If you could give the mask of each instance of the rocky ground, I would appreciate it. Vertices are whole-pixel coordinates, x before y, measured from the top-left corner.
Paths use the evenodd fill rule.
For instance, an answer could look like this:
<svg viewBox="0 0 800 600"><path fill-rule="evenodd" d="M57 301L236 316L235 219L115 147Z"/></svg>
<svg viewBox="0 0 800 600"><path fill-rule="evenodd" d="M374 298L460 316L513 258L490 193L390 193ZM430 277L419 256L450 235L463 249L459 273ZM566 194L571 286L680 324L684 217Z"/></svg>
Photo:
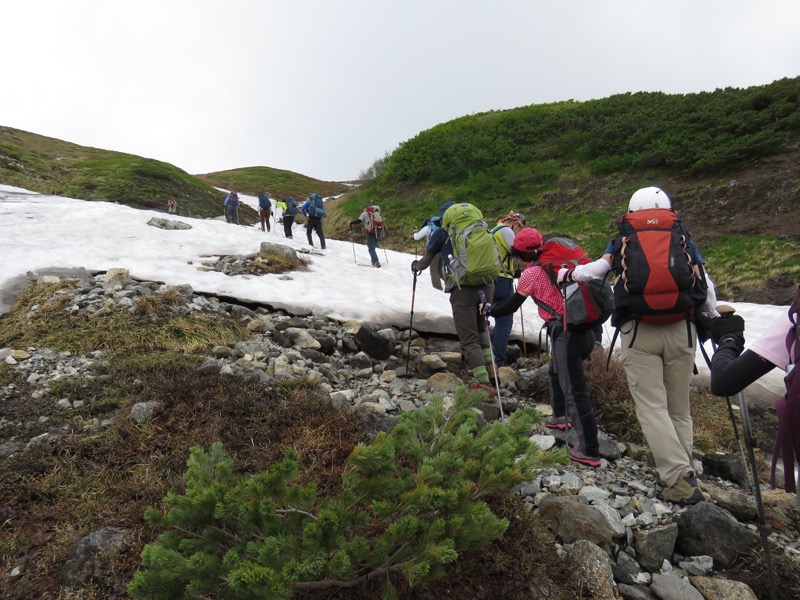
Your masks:
<svg viewBox="0 0 800 600"><path fill-rule="evenodd" d="M584 586L584 598L671 599L769 598L763 560L742 558L763 553L754 496L746 490L748 479L737 456L697 455L697 467L706 501L688 508L660 500L656 471L648 463L646 449L601 435L602 466L594 469L572 463L544 471L515 490L523 506L552 532L550 543ZM197 370L198 378L205 373L249 380L267 387L287 378L303 377L317 384L329 397L332 404L360 416L372 431L391 428L403 413L420 408L431 393L449 394L468 381L455 340L419 335L359 322L337 323L318 313L300 318L197 294L187 287L173 288L152 282L132 281L121 272L114 281L82 272L69 292L68 312L96 320L118 307L132 308L141 297L178 291L185 301L174 309L184 314L210 314L242 323L252 334L252 338L213 348ZM26 386L7 384L0 387L0 458L6 470L26 463L14 460L43 446L56 449L73 436L102 436L115 420L128 419L143 426L157 425L166 407L158 400L138 402L127 413L95 407L91 419L72 420L69 415L92 402L92 398L56 397L51 391L62 381L100 378L106 356L100 351L78 356L44 347L0 349L1 368L24 379ZM781 599L800 598L799 581L786 573L800 573L800 517L793 495L763 489L770 553L777 566ZM112 518L105 526L83 533L62 565L61 590L79 590L111 571L112 548L134 535L130 527L118 527ZM487 402L482 408L483 419L494 420L524 405L532 405L548 416L546 367L541 357L518 358L511 368L501 368L501 403ZM545 598L551 592L543 582L529 582L527 596L491 595L509 575L486 572L480 586L465 591L452 582L447 587L429 588L430 598ZM3 597L15 598L15 582L25 580L28 557L4 553L0 587ZM565 445L573 432L553 432L540 423L530 435L544 449ZM6 507L0 542L11 534L24 506ZM122 581L115 595L124 596Z"/></svg>

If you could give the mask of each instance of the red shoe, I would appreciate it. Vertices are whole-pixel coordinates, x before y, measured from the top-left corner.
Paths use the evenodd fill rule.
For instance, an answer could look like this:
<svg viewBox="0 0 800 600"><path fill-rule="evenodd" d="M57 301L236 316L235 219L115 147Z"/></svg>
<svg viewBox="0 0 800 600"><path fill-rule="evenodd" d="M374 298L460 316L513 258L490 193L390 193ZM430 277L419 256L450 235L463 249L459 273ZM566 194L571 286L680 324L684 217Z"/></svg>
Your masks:
<svg viewBox="0 0 800 600"><path fill-rule="evenodd" d="M579 450L574 446L568 446L568 452L569 458L576 462L592 467L599 467L601 464L601 457L590 457Z"/></svg>
<svg viewBox="0 0 800 600"><path fill-rule="evenodd" d="M552 416L546 420L545 425L547 428L560 430L562 431L568 428L572 427L572 423L568 419L567 417L558 417Z"/></svg>
<svg viewBox="0 0 800 600"><path fill-rule="evenodd" d="M488 384L481 383L477 381L473 387L473 391L481 390L485 392L490 399L495 398L497 394L495 388Z"/></svg>

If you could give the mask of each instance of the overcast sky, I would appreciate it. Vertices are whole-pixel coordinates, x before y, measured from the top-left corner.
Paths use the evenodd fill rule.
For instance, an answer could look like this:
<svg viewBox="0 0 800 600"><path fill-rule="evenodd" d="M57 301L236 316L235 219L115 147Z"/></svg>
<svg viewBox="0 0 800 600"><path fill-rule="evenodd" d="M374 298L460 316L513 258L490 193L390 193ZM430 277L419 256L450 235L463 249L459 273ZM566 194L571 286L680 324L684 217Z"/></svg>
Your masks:
<svg viewBox="0 0 800 600"><path fill-rule="evenodd" d="M377 159L426 128L468 114L571 99L585 100L638 90L684 93L767 84L780 78L800 76L800 3L795 0L493 0L136 0L27 0L2 3L3 90L0 94L0 124L84 145L131 153L169 162L193 174L257 165L286 169L328 181L354 179Z"/></svg>

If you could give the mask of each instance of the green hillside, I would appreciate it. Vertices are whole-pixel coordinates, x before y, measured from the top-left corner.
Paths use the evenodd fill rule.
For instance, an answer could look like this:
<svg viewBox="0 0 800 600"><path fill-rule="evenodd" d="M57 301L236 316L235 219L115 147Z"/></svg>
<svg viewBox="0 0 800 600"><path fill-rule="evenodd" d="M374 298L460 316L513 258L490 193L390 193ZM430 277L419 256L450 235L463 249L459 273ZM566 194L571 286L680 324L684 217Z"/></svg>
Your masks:
<svg viewBox="0 0 800 600"><path fill-rule="evenodd" d="M170 164L129 154L87 147L7 127L0 127L0 182L47 194L60 195L90 200L112 201L138 208L166 210L167 199L174 194L179 203L181 215L212 217L221 214L221 194L203 181Z"/></svg>
<svg viewBox="0 0 800 600"><path fill-rule="evenodd" d="M0 182L47 194L66 196L89 200L112 201L138 208L166 211L168 198L173 195L178 199L180 215L199 217L216 217L222 215L223 194L214 187L236 190L253 195L265 189L273 195L293 195L299 199L314 191L329 195L338 195L350 189L343 184L321 181L295 173L264 167L253 167L195 176L167 163L134 155L88 147L7 127L0 126ZM258 220L255 211L243 205L240 210L241 223L248 224Z"/></svg>
<svg viewBox="0 0 800 600"><path fill-rule="evenodd" d="M625 94L584 102L568 101L465 116L432 128L403 143L380 164L380 175L340 201L340 210L352 219L366 203L380 203L391 229L388 246L413 250L412 232L447 199L472 202L481 208L489 221L511 209L525 213L529 224L547 233L563 233L577 238L591 254L600 254L615 231L615 221L624 210L631 193L642 186L657 185L665 189L690 226L724 295L731 299L784 302L800 278L800 217L800 77L745 89L728 88L706 93L671 95L660 93ZM346 220L333 217L329 222L331 235L348 236ZM773 287L780 290L777 297L769 296Z"/></svg>

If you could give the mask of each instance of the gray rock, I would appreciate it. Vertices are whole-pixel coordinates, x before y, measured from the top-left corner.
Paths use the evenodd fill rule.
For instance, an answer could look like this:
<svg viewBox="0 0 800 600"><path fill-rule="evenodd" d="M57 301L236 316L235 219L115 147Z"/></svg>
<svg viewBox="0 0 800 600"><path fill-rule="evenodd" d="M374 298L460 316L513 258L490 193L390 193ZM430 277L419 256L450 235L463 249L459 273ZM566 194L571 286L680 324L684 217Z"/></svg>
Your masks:
<svg viewBox="0 0 800 600"><path fill-rule="evenodd" d="M112 561L122 550L130 538L130 531L124 528L112 527L104 527L80 539L72 548L67 559L62 572L62 586L68 591L80 588L94 582L99 582L102 577L106 575Z"/></svg>
<svg viewBox="0 0 800 600"><path fill-rule="evenodd" d="M700 502L674 517L679 530L676 548L685 556L706 555L713 557L715 569L725 569L731 566L740 556L748 554L760 543L758 535L737 522L730 512L708 502Z"/></svg>

